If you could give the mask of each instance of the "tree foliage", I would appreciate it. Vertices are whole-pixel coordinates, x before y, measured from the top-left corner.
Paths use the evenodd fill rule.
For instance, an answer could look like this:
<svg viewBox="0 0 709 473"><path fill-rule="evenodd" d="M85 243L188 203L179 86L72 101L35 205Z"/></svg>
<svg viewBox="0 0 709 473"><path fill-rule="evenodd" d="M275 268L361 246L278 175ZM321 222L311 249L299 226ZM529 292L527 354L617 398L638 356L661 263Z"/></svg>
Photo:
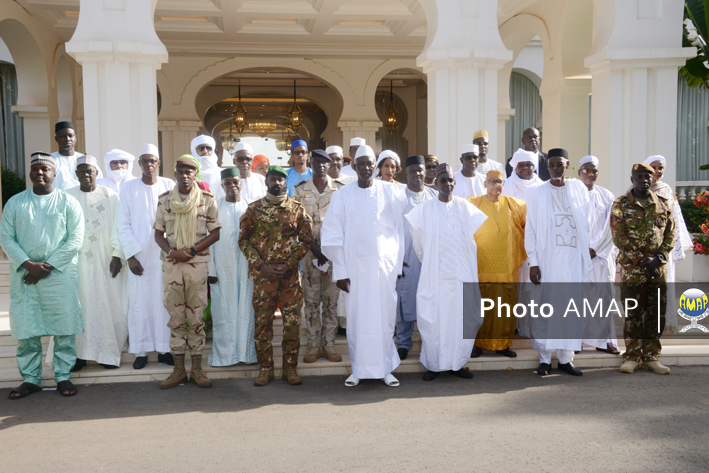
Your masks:
<svg viewBox="0 0 709 473"><path fill-rule="evenodd" d="M694 87L701 86L709 89L709 50L707 47L707 38L709 38L709 19L706 14L709 4L709 0L686 0L685 5L683 36L683 47L697 47L698 57L688 59L685 65L679 68L679 72L689 87Z"/></svg>

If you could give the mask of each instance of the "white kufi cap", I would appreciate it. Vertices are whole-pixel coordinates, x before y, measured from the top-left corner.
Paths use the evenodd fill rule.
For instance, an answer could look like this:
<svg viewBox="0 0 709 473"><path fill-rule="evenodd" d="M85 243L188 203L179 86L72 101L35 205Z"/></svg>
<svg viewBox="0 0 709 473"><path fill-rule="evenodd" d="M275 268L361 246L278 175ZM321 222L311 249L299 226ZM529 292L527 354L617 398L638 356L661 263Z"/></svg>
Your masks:
<svg viewBox="0 0 709 473"><path fill-rule="evenodd" d="M234 150L235 154L238 151L245 150L251 152L253 155L253 149L251 145L245 142L241 141L235 146Z"/></svg>
<svg viewBox="0 0 709 473"><path fill-rule="evenodd" d="M474 144L467 144L462 146L461 151L461 155L468 153L474 153L479 154L479 146Z"/></svg>
<svg viewBox="0 0 709 473"><path fill-rule="evenodd" d="M328 146L325 151L328 155L331 154L335 154L341 156L343 156L343 149L339 146Z"/></svg>
<svg viewBox="0 0 709 473"><path fill-rule="evenodd" d="M366 145L366 143L365 139L357 137L353 138L352 138L350 142L350 147L355 146L362 146Z"/></svg>
<svg viewBox="0 0 709 473"><path fill-rule="evenodd" d="M377 158L374 152L370 146L366 145L361 145L358 149L356 153L355 158L356 159L363 156L368 156L373 158Z"/></svg>
<svg viewBox="0 0 709 473"><path fill-rule="evenodd" d="M99 169L98 163L97 159L93 156L89 155L85 155L80 157L77 159L77 166L83 164L91 165L95 167L97 169Z"/></svg>
<svg viewBox="0 0 709 473"><path fill-rule="evenodd" d="M599 161L597 157L590 155L588 155L581 159L579 163L579 166L581 166L588 163L593 163L597 168L599 164Z"/></svg>
<svg viewBox="0 0 709 473"><path fill-rule="evenodd" d="M140 151L139 156L146 155L151 155L156 156L159 160L159 152L157 146L148 143L144 144ZM136 159L131 155L120 150L113 150L108 152L109 154L115 151L122 153L130 157L130 160ZM113 158L110 160L121 159L129 159L129 158Z"/></svg>

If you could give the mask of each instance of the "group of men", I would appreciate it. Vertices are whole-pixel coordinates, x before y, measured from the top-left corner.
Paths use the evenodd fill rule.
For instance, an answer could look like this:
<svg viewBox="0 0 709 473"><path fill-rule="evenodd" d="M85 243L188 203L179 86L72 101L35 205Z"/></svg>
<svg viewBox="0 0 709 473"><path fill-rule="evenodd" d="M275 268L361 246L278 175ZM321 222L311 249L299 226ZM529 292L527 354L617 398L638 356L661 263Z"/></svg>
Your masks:
<svg viewBox="0 0 709 473"><path fill-rule="evenodd" d="M487 349L509 358L515 329L529 336L541 359L537 374L550 373L552 352L556 352L560 370L579 377L582 373L571 361L584 342L617 354L613 327L596 339L546 337L548 327L492 316L464 319L464 300L486 298L514 305L523 296L517 283L579 282L613 283L618 249L625 294L635 294L664 284L663 264L674 245L674 225L665 199L650 192L651 166L635 164L631 191L619 199L595 184L599 162L590 155L581 160L578 179L566 179L570 156L563 148L540 153L538 130L525 130L521 148L503 165L487 158L489 143L486 130L475 132L473 143L462 147L459 172L432 156L411 156L405 160L406 186L375 179L377 155L360 137L350 141L348 166L340 146L311 151L302 139L291 143L292 168L270 166L265 177L252 172L253 149L244 141L235 147L235 167L219 168L214 139L203 134L192 141L192 154L177 159L174 180L159 176L160 158L156 146L147 143L139 153L140 178L132 177L133 155L114 149L103 158L108 177L102 180L97 158L74 152L75 130L69 121L56 124L57 153L33 153L30 164L32 187L12 198L4 209L0 231L0 244L12 263L10 322L14 339L18 340L17 361L24 383L9 394L16 400L41 389L42 336L53 335L53 363L58 390L64 397L77 394L70 375L93 360L108 369L119 368L124 349L135 355L134 370L146 367L149 352L158 352L158 361L175 367L160 387L168 390L189 380L201 387L212 386L202 368L206 308L212 314L213 340L208 362L212 367L258 362L260 370L254 384L262 387L274 379L273 322L278 309L283 319L282 378L294 386L302 382L297 372L302 312L306 319L308 346L303 362L343 360L334 345L338 330L345 330L353 372L344 385L357 386L361 379L381 379L391 388L400 385L392 373L412 348L415 321L422 337L421 359L428 382L445 370L464 379L474 377L464 366ZM639 367L670 373L659 361L659 337L641 323L650 313L642 307L627 315L624 373ZM640 225L654 236L646 239L636 226ZM185 354L190 350L191 368L188 376Z"/></svg>

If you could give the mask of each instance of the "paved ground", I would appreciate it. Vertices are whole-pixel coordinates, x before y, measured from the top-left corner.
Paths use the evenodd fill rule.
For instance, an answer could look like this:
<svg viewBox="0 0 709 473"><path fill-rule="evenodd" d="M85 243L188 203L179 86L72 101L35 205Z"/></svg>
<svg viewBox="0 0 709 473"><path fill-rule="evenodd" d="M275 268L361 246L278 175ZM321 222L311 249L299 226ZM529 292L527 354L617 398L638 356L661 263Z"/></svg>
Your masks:
<svg viewBox="0 0 709 473"><path fill-rule="evenodd" d="M644 371L625 376L614 370L588 370L581 379L557 373L543 379L528 371L476 372L474 381L462 380L443 373L435 382L423 382L419 374L401 375L402 388L388 388L380 381L364 381L355 389L343 387L344 377L306 378L303 386L291 387L280 380L264 388L255 388L250 380L220 380L208 391L189 385L161 392L156 384L137 383L80 387L78 397L63 399L55 391L38 393L19 401L6 400L7 390L0 391L0 459L3 471L161 471L368 472L374 471L575 472L707 472L709 461L707 438L709 431L709 367L673 367L673 374L665 377Z"/></svg>

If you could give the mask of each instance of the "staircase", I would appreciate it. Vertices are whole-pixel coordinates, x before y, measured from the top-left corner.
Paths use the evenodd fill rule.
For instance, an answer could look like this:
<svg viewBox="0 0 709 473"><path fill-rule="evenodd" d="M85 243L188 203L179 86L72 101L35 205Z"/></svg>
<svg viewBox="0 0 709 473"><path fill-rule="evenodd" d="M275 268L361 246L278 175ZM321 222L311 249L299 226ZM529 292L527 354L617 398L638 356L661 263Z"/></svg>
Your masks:
<svg viewBox="0 0 709 473"><path fill-rule="evenodd" d="M92 362L78 373L74 373L72 380L76 385L129 382L161 382L172 372L172 366L158 365L156 353L150 353L148 366L141 370L133 370L134 354L123 353L120 369L108 370ZM527 338L515 337L512 348L518 353L517 358L507 358L486 351L480 358L471 359L467 365L472 372L491 370L534 370L538 365L538 353L531 348L531 343ZM343 356L343 362L333 363L323 359L308 364L301 362L308 349L305 328L301 327L301 344L298 371L301 376L312 376L335 375L345 377L352 373L346 337L337 337L334 349ZM675 339L664 340L662 362L669 366L696 365L709 365L709 343L697 346L698 340ZM16 342L11 339L7 312L0 312L0 388L17 387L22 381L15 360ZM206 363L211 347L211 338L207 339L204 352L204 372L213 380L232 378L256 378L259 369L257 364L246 365L242 364L223 368L211 367ZM622 357L599 352L592 348L585 347L584 351L576 356L573 363L582 369L620 367ZM406 360L402 361L395 373L425 372L419 361L421 342L419 332L415 331L413 336L414 346ZM283 323L278 317L274 323L274 358L277 378L281 375L282 361L282 343ZM54 386L52 366L44 364L42 385L46 387ZM9 306L9 296L0 295L0 308ZM47 336L43 340L43 350L45 354L49 340ZM186 365L190 366L189 356Z"/></svg>

